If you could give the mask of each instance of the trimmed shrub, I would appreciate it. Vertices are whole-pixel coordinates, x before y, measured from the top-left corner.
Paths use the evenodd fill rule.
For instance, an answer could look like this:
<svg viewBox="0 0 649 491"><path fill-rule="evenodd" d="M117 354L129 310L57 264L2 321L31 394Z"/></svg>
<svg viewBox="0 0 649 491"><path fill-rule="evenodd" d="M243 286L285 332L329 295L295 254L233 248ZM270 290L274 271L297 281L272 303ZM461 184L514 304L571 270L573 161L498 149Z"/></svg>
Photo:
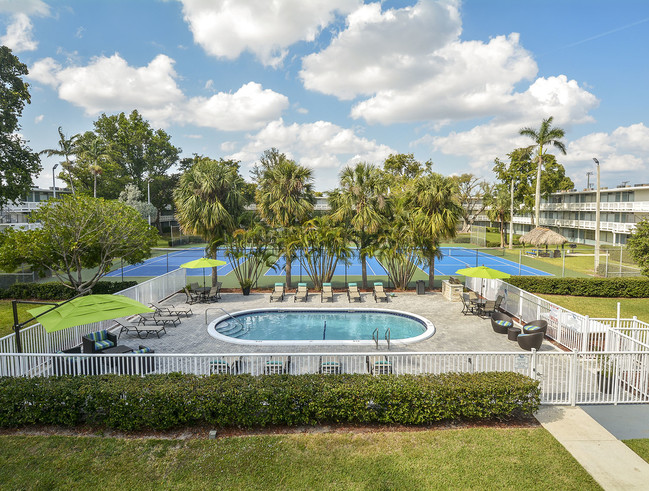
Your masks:
<svg viewBox="0 0 649 491"><path fill-rule="evenodd" d="M75 291L58 282L49 282L47 283L18 283L5 289L0 289L0 298L5 299L30 299L53 300L63 300L72 298L76 295ZM97 294L113 294L136 285L136 281L113 282L109 281L99 281L92 289L92 293Z"/></svg>
<svg viewBox="0 0 649 491"><path fill-rule="evenodd" d="M215 375L207 377L176 374L139 376L121 376L117 375L37 378L0 378L0 427L16 427L42 424L71 426L86 425L124 430L167 429L184 426L205 425L224 427L262 427L270 425L307 425L341 423L371 423L421 425L444 420L504 420L531 415L538 409L540 400L539 382L513 372L489 372L485 373L452 373L437 375L275 375L256 377L248 375Z"/></svg>
<svg viewBox="0 0 649 491"><path fill-rule="evenodd" d="M596 297L649 298L649 278L640 277L626 278L555 278L524 276L510 277L507 282L517 287L532 293L545 294Z"/></svg>

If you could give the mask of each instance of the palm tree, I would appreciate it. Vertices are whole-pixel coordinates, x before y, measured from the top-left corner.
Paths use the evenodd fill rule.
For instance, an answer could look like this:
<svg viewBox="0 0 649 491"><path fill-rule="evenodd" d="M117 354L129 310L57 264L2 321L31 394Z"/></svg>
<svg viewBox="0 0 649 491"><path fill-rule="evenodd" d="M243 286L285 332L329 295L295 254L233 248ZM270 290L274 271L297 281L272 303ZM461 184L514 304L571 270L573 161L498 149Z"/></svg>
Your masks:
<svg viewBox="0 0 649 491"><path fill-rule="evenodd" d="M287 287L291 288L291 262L294 256L294 248L293 243L290 239L290 228L303 223L312 214L315 200L313 192L313 179L311 170L288 159L284 154L280 154L279 158L266 167L262 169L257 177L259 181L255 195L257 209L260 215L270 226L281 229L278 233L278 241L283 251L286 262L286 279Z"/></svg>
<svg viewBox="0 0 649 491"><path fill-rule="evenodd" d="M55 155L64 157L64 162L61 162L63 168L67 171L70 183L72 194L75 194L74 184L71 172L72 163L70 159L71 156L76 154L77 150L77 141L80 135L76 134L67 139L62 131L62 127L58 127L59 139L59 143L58 141L59 148L50 149L46 149L39 152L39 155L45 154L49 157Z"/></svg>
<svg viewBox="0 0 649 491"><path fill-rule="evenodd" d="M506 221L510 219L510 186L505 183L500 183L495 186L494 192L486 197L487 213L490 220L499 222L500 234L500 246L501 248L505 247L505 235L504 230Z"/></svg>
<svg viewBox="0 0 649 491"><path fill-rule="evenodd" d="M372 239L386 221L384 214L387 208L387 185L378 168L366 163L359 163L354 167L347 166L340 174L340 189L334 190L329 199L332 209L332 218L337 221L348 223L356 233L356 244L358 248L362 266L362 278L363 288L367 288L367 277L366 258L370 255Z"/></svg>
<svg viewBox="0 0 649 491"><path fill-rule="evenodd" d="M93 175L94 180L93 189L93 196L97 198L97 178L102 172L102 168L99 164L99 162L110 159L111 157L103 143L100 137L96 136L89 141L82 142L79 146L79 151L80 155L86 158L90 163L89 169Z"/></svg>
<svg viewBox="0 0 649 491"><path fill-rule="evenodd" d="M238 162L220 160L216 161L205 157L197 157L193 166L181 176L178 186L174 191L174 202L176 210L176 218L183 231L188 234L198 235L204 238L208 244L206 252L215 258L218 247L224 241L226 232L232 231L239 216L243 211L242 189L245 183L238 171ZM216 268L212 268L212 286L216 286L217 278Z"/></svg>
<svg viewBox="0 0 649 491"><path fill-rule="evenodd" d="M561 140L565 135L565 131L561 128L556 127L552 128L553 116L543 120L538 130L530 127L523 128L519 131L520 135L527 136L534 140L535 144L528 147L529 151L537 149L537 163L538 161L535 200L535 227L540 226L540 216L541 173L547 146L553 146L558 149L565 155L566 151L565 145Z"/></svg>
<svg viewBox="0 0 649 491"><path fill-rule="evenodd" d="M418 230L417 239L428 262L429 270L429 288L433 289L434 275L434 262L436 257L440 257L439 246L441 239L455 237L458 222L462 219L463 210L458 198L457 180L437 173L430 173L416 179L409 192L410 196L409 200L414 204L416 224Z"/></svg>

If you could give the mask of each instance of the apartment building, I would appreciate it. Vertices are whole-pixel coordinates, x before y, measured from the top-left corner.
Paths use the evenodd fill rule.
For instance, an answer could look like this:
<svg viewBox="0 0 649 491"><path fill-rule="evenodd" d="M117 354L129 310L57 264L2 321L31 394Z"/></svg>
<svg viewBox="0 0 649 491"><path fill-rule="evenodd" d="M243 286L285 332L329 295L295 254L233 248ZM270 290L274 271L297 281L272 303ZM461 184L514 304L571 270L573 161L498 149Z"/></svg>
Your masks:
<svg viewBox="0 0 649 491"><path fill-rule="evenodd" d="M33 187L27 195L20 201L14 204L8 204L0 208L0 230L7 227L21 227L34 228L34 224L29 223L29 218L32 212L36 211L40 207L42 203L54 197L55 193L54 188L45 188ZM65 194L71 193L67 188L60 188L56 187L56 197Z"/></svg>

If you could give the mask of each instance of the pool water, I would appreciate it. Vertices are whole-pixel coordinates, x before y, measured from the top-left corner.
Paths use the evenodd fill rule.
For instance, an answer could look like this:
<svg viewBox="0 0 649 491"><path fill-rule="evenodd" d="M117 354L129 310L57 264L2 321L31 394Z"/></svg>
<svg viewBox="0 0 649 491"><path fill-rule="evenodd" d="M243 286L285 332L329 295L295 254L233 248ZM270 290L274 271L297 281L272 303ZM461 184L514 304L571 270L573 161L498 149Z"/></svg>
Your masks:
<svg viewBox="0 0 649 491"><path fill-rule="evenodd" d="M402 340L420 337L425 334L432 328L430 335L435 331L430 322L412 314L390 311L320 309L316 310L261 310L242 312L219 318L211 326L212 332L242 341L246 341L303 342L367 341L371 343L373 334L377 328L379 339L384 340L389 328L390 340Z"/></svg>

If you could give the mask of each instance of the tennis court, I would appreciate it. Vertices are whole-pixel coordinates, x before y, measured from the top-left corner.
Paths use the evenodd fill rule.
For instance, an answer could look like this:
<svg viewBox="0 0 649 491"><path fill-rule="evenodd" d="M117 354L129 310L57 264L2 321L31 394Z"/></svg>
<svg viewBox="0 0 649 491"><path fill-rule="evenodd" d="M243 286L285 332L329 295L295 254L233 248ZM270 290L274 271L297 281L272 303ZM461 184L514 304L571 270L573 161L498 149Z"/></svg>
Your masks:
<svg viewBox="0 0 649 491"><path fill-rule="evenodd" d="M552 276L551 274L531 267L520 264L496 255L479 250L470 249L459 247L442 247L441 250L443 258L435 261L434 270L436 275L450 276L455 274L458 269L469 267L486 266L511 275L540 276ZM429 271L427 263L422 268L427 275Z"/></svg>
<svg viewBox="0 0 649 491"><path fill-rule="evenodd" d="M105 276L112 277L152 277L161 275L179 268L181 264L197 259L201 258L205 256L205 249L201 247L176 250L172 250L159 249L153 250L158 256L150 258L139 264L125 266L123 272L121 267L117 269ZM217 267L217 273L224 276L231 272L233 268L229 260L225 255L223 250L219 250L217 254L217 259L225 261L227 264ZM202 276L204 272L203 268L187 269L187 276ZM210 267L204 273L211 274Z"/></svg>
<svg viewBox="0 0 649 491"><path fill-rule="evenodd" d="M350 264L346 265L342 262L338 262L335 269L334 276L349 276L362 275L362 266L360 258L355 255L350 259ZM387 276L387 272L376 258L367 258L366 261L368 276ZM269 269L263 276L285 276L285 259L282 257L275 263L274 268ZM297 258L291 262L291 274L296 276L301 275L302 266Z"/></svg>

